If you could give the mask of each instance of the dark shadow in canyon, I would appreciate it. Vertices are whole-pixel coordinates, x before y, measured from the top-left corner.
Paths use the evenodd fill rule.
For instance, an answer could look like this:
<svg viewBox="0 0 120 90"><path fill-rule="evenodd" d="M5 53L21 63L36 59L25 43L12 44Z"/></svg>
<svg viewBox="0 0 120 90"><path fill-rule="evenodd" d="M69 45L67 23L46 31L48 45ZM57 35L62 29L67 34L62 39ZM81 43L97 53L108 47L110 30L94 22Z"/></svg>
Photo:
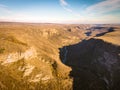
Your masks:
<svg viewBox="0 0 120 90"><path fill-rule="evenodd" d="M88 29L87 28L88 32L84 33L88 36L91 36L92 34L93 33L95 32L93 31L97 32L96 37L101 36L107 33L112 32L114 31L115 27L108 27L110 28L106 27L92 27Z"/></svg>
<svg viewBox="0 0 120 90"><path fill-rule="evenodd" d="M80 43L68 46L64 46L64 47L59 49L60 51L60 58L62 62L66 65L71 67L72 69L72 70L69 75L69 76L73 78L73 90L120 90L120 46L116 46L110 43L104 42L103 40L97 39L90 39L88 40L84 40L81 42Z"/></svg>
<svg viewBox="0 0 120 90"><path fill-rule="evenodd" d="M102 36L106 34L106 33L113 32L115 30L113 29L115 28L111 27L107 29L109 31L101 33L96 35L98 38L98 36Z"/></svg>

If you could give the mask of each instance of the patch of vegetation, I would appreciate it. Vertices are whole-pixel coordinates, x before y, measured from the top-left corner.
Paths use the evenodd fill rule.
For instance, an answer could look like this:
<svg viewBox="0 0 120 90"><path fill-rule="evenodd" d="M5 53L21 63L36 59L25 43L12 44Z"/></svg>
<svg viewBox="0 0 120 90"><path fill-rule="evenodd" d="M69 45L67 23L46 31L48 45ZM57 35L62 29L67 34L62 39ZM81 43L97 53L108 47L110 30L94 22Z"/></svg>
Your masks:
<svg viewBox="0 0 120 90"><path fill-rule="evenodd" d="M4 53L5 49L6 48L0 48L0 54Z"/></svg>

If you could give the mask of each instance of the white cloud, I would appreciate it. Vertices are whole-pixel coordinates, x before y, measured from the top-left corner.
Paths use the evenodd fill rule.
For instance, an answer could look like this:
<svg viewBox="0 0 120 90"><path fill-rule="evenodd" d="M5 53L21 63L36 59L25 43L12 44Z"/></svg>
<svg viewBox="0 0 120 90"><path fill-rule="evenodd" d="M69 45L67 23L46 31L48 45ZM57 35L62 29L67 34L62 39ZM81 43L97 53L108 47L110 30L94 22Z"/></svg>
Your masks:
<svg viewBox="0 0 120 90"><path fill-rule="evenodd" d="M115 23L119 22L119 19L118 19L120 15L118 16L111 14L106 14L113 11L120 10L120 0L105 0L90 6L86 8L84 8L85 10L83 12L84 15L80 15L82 14L76 12L72 9L70 9L75 7L71 7L67 6L69 5L68 1L67 3L66 0L60 0L61 4L62 7L67 11L76 16L78 16L77 19L79 20L72 20L75 22L80 22L87 23L85 22L90 23L90 22L93 23L113 23L117 22Z"/></svg>
<svg viewBox="0 0 120 90"><path fill-rule="evenodd" d="M70 4L67 4L69 3L65 1L67 0L60 0L60 4L63 8L65 10L78 17L80 17L82 16L78 13L77 13L74 11L73 10L70 6Z"/></svg>
<svg viewBox="0 0 120 90"><path fill-rule="evenodd" d="M8 7L2 4L0 4L0 7Z"/></svg>
<svg viewBox="0 0 120 90"><path fill-rule="evenodd" d="M91 6L86 9L86 13L93 13L102 14L113 11L118 10L120 10L120 0L106 0L101 2L100 2Z"/></svg>
<svg viewBox="0 0 120 90"><path fill-rule="evenodd" d="M93 16L97 14L98 15L113 11L118 10L120 10L120 0L104 0L106 1L102 1L93 5L90 6L84 10L84 14L89 14L87 15ZM63 8L67 11L77 15L77 16L81 16L80 13L78 13L74 12L72 8L68 6L70 6L71 5L67 2L65 1L67 0L60 0L60 3Z"/></svg>
<svg viewBox="0 0 120 90"><path fill-rule="evenodd" d="M60 0L61 5L66 6L69 4L64 0Z"/></svg>
<svg viewBox="0 0 120 90"><path fill-rule="evenodd" d="M64 9L69 12L73 12L73 10L69 8L63 6L63 10Z"/></svg>
<svg viewBox="0 0 120 90"><path fill-rule="evenodd" d="M7 6L2 4L0 4L0 12L7 13L11 13L11 9L10 11Z"/></svg>
<svg viewBox="0 0 120 90"><path fill-rule="evenodd" d="M71 10L69 6L71 6L64 0L60 0L60 4L63 8L64 9L69 12L73 12L72 9Z"/></svg>

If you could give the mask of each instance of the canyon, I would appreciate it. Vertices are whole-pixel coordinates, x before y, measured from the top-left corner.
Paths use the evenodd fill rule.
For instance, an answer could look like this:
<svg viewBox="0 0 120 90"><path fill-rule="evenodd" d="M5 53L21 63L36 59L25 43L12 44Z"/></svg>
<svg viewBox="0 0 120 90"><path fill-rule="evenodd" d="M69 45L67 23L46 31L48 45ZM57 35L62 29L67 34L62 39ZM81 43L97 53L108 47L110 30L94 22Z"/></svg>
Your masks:
<svg viewBox="0 0 120 90"><path fill-rule="evenodd" d="M0 79L0 89L3 90L119 90L120 88L120 40L119 42L120 36L120 25L114 24L95 25L91 24L57 24L43 23L45 24L39 23L26 23L0 22Z"/></svg>

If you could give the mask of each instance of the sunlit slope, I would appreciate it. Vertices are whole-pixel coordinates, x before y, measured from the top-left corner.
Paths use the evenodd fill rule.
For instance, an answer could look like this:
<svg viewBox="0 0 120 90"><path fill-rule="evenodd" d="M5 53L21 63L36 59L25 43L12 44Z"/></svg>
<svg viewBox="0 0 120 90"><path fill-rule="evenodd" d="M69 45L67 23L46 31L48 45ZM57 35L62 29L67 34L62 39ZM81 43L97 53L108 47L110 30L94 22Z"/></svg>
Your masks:
<svg viewBox="0 0 120 90"><path fill-rule="evenodd" d="M84 33L83 29L90 26L85 25L87 26L82 25L84 28L81 27L81 29L75 25L69 25L49 24L33 24L13 23L0 23L0 69L1 67L0 76L1 77L0 84L0 88L4 90L8 90L6 89L13 90L41 90L43 87L43 90L50 89L54 88L54 90L59 90L72 87L72 82L70 78L68 76L70 69L70 68L66 66L60 61L59 54L59 48L65 45L69 45L77 42L85 38L86 37Z"/></svg>
<svg viewBox="0 0 120 90"><path fill-rule="evenodd" d="M98 37L98 38L103 40L107 42L109 42L113 44L120 45L120 26L116 26L118 27L115 27L114 31L106 34L100 37Z"/></svg>

